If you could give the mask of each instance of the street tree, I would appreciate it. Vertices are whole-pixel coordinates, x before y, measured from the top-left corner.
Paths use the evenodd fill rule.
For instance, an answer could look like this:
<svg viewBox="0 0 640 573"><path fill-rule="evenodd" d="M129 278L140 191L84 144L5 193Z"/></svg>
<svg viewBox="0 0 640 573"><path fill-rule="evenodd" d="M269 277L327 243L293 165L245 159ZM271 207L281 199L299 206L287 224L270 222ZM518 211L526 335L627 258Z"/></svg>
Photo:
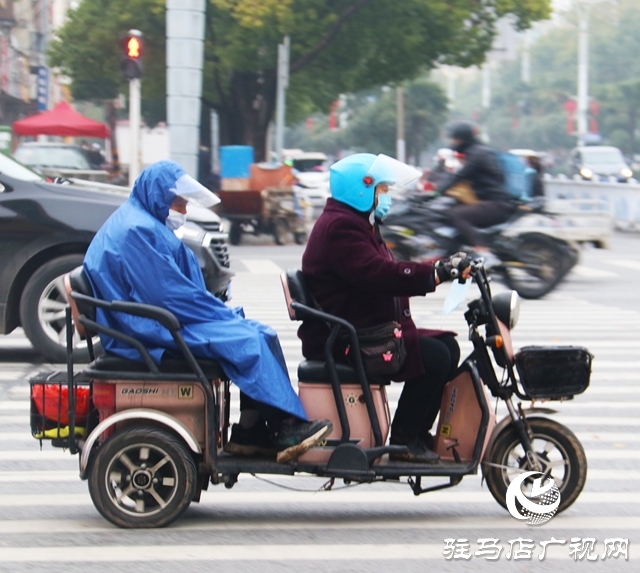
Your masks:
<svg viewBox="0 0 640 573"><path fill-rule="evenodd" d="M405 0L398 2L380 0L209 0L207 4L203 96L205 106L219 111L222 142L254 145L258 159L265 156L266 131L275 109L277 47L286 33L291 37L291 81L288 93L288 119L293 120L315 109L325 109L337 95L406 80L439 63L467 66L481 63L495 36L495 21L502 15L513 14L517 27L526 29L533 21L549 17L551 0ZM60 66L72 80L74 89L91 93L93 87L103 85L105 95L118 82L118 45L115 39L129 28L138 28L145 34L146 50L143 101L148 98L143 113L161 115L159 101L164 94L165 70L159 64L164 57L164 6L162 0L84 0L58 33L59 38L52 48L52 64Z"/></svg>

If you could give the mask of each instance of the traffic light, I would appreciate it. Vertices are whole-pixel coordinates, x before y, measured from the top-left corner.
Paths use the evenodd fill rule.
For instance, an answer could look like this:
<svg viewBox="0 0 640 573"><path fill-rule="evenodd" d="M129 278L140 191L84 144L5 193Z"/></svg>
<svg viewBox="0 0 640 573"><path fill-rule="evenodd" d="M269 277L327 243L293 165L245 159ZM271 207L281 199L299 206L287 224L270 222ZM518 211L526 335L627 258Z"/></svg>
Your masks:
<svg viewBox="0 0 640 573"><path fill-rule="evenodd" d="M121 45L123 56L121 62L121 70L125 79L129 80L141 78L143 74L143 64L142 60L143 50L143 34L138 30L129 30L128 34L124 38Z"/></svg>

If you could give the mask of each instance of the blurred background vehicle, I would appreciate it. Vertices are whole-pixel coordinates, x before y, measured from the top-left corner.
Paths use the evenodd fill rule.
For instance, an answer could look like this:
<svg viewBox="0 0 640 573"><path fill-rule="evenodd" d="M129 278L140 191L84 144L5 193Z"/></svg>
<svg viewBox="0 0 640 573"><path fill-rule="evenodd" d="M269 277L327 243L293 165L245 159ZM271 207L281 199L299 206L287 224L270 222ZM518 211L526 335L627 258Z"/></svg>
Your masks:
<svg viewBox="0 0 640 573"><path fill-rule="evenodd" d="M62 143L27 142L19 145L14 154L17 160L42 175L53 178L58 177L70 177L102 182L106 181L109 174L106 170L93 168L81 147Z"/></svg>
<svg viewBox="0 0 640 573"><path fill-rule="evenodd" d="M0 334L8 334L21 326L34 347L50 361L64 362L66 338L65 319L66 295L62 281L63 275L82 264L85 252L95 233L116 208L128 198L129 189L85 180L82 185L49 183L44 178L0 152ZM210 210L189 205L188 222L175 233L195 253L203 272L208 290L226 301L231 276L226 234L220 231L220 218ZM86 343L78 338L74 343L79 361L88 358Z"/></svg>
<svg viewBox="0 0 640 573"><path fill-rule="evenodd" d="M305 152L299 149L285 149L283 152L284 161L290 163L294 170L294 174L299 183L298 190L304 199L312 208L312 217L317 218L324 207L327 199L330 195L329 186L329 179L328 158L324 153L316 152Z"/></svg>
<svg viewBox="0 0 640 573"><path fill-rule="evenodd" d="M610 177L615 177L618 182L626 182L633 177L633 173L626 161L620 149L610 146L580 146L571 151L569 162L570 161L571 175L579 175L582 179L595 181L602 180L606 180Z"/></svg>

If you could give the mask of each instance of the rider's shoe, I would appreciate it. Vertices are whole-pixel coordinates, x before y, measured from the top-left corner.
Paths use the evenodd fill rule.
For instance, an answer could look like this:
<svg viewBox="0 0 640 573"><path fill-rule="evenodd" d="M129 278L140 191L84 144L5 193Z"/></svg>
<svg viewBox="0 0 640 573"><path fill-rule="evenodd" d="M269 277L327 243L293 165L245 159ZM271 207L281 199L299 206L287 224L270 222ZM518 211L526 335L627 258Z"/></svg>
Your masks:
<svg viewBox="0 0 640 573"><path fill-rule="evenodd" d="M298 457L317 444L333 430L333 424L328 420L314 420L307 422L295 421L284 421L281 425L279 430L274 440L275 445L280 449L276 458L278 463L285 463Z"/></svg>
<svg viewBox="0 0 640 573"><path fill-rule="evenodd" d="M256 424L250 428L244 428L239 424L232 424L231 436L229 442L225 445L224 450L229 453L236 455L253 456L273 457L277 454L278 450L272 439L271 435L264 422Z"/></svg>
<svg viewBox="0 0 640 573"><path fill-rule="evenodd" d="M409 451L404 453L391 453L389 456L392 461L403 461L413 463L419 463L426 464L437 463L440 459L439 455L428 448L421 439L416 439L405 445Z"/></svg>

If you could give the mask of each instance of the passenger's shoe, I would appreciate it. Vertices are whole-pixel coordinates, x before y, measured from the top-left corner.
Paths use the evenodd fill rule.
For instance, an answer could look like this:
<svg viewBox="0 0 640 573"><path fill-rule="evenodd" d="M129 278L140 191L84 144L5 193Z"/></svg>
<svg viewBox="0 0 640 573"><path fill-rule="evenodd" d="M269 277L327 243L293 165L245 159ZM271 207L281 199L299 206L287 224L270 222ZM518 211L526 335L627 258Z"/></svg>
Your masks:
<svg viewBox="0 0 640 573"><path fill-rule="evenodd" d="M238 424L233 424L229 442L225 445L224 450L229 453L236 455L273 457L277 454L278 449L274 444L269 431L264 423L259 423L248 429L244 428Z"/></svg>
<svg viewBox="0 0 640 573"><path fill-rule="evenodd" d="M440 460L439 455L431 450L420 439L416 439L405 445L409 451L404 453L391 453L389 456L392 461L401 461L413 463L430 464L436 463ZM394 445L401 445L399 444L391 444Z"/></svg>
<svg viewBox="0 0 640 573"><path fill-rule="evenodd" d="M282 451L278 452L276 459L278 463L285 463L297 458L304 453L317 444L325 437L331 433L333 429L333 424L328 420L313 420L308 422L292 421L294 422L287 421L283 422L274 440L275 445Z"/></svg>

